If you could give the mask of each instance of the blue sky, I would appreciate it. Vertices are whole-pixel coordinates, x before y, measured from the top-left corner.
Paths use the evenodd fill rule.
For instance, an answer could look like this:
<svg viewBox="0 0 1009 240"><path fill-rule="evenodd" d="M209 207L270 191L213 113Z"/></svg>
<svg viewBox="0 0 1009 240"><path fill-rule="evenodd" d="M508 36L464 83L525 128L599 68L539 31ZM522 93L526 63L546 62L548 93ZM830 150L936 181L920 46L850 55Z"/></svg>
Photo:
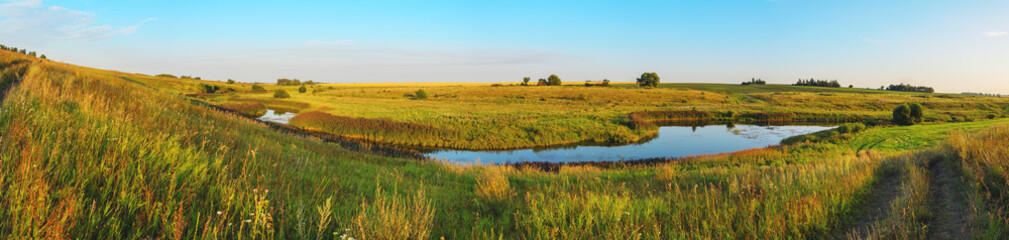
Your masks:
<svg viewBox="0 0 1009 240"><path fill-rule="evenodd" d="M566 81L602 80L631 81L643 72L658 72L664 82L698 82L737 83L756 76L773 83L791 83L800 78L836 79L845 84L876 88L886 84L905 83L934 86L939 92L976 92L1009 93L1009 1L856 0L846 1L748 0L726 1L264 1L64 1L17 0L0 4L0 43L36 50L55 60L100 68L151 74L167 73L254 82L271 82L281 77L326 82L515 82L526 76L538 78L557 73Z"/></svg>

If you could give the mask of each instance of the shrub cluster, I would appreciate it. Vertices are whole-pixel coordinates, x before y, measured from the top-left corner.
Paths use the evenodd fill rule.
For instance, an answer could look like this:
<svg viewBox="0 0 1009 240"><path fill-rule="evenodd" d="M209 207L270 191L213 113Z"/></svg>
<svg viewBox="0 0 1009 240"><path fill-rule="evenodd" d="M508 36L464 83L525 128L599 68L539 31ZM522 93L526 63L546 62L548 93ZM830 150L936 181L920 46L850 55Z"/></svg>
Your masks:
<svg viewBox="0 0 1009 240"><path fill-rule="evenodd" d="M251 86L252 90L253 91L260 92L264 91L268 91L265 88L257 84L254 84Z"/></svg>
<svg viewBox="0 0 1009 240"><path fill-rule="evenodd" d="M892 120L894 124L903 125L911 125L923 122L923 118L925 109L921 104L917 103L912 103L908 104L902 104L897 107L893 110L893 116Z"/></svg>
<svg viewBox="0 0 1009 240"><path fill-rule="evenodd" d="M290 98L290 95L285 90L279 89L277 90L275 90L274 93L273 97L276 98Z"/></svg>

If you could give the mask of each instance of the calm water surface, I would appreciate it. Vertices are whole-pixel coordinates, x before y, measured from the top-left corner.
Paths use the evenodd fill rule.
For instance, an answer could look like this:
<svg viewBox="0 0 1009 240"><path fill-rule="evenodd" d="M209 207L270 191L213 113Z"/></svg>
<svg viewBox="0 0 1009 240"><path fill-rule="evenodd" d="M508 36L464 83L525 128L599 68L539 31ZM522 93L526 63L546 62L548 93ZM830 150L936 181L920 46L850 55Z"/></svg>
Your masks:
<svg viewBox="0 0 1009 240"><path fill-rule="evenodd" d="M785 138L833 128L824 126L772 126L738 125L733 126L717 125L710 125L701 127L670 126L660 127L658 137L643 143L618 146L575 146L545 149L526 149L501 151L437 150L427 155L437 159L445 159L456 162L504 163L529 162L574 162L597 161L618 161L662 157L680 157L693 155L731 152L755 148L760 148L778 144Z"/></svg>
<svg viewBox="0 0 1009 240"><path fill-rule="evenodd" d="M272 109L267 109L266 113L262 116L257 119L266 121L275 122L277 123L288 124L290 119L297 115L297 113L289 112L285 112L275 111Z"/></svg>

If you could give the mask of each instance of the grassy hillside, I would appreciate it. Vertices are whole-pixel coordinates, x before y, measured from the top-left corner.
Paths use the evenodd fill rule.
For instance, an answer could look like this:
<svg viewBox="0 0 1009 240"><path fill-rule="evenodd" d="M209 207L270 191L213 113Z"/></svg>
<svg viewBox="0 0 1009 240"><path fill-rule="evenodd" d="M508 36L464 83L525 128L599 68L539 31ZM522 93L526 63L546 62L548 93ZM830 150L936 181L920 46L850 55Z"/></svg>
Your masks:
<svg viewBox="0 0 1009 240"><path fill-rule="evenodd" d="M461 166L346 150L338 145L277 132L260 123L196 104L183 94L209 82L168 79L79 67L0 51L0 65L16 79L0 108L0 239L22 238L309 239L338 239L345 234L358 239L697 239L739 239L826 238L859 232L863 209L871 209L881 188L895 194L887 208L939 215L928 203L928 164L959 153L974 183L975 202L987 204L978 214L992 213L990 223L976 230L997 237L1002 231L998 182L984 176L1005 176L983 170L998 163L977 147L996 146L1005 131L973 135L969 133L1007 122L1002 120L872 129L838 142L809 143L698 157L653 165L616 167L564 166L556 173L502 166ZM470 103L440 107L450 99L406 100L400 95L416 88L391 89L384 86L376 89L345 87L305 96L310 109L356 116L386 111L391 120L438 118L432 109L479 124L516 121L505 117L511 110L539 118L554 117L573 126L602 122L591 114L616 114L666 102L646 103L648 99L671 99L692 96L704 103L711 96L735 97L707 91L670 89L619 89L481 87L474 90L447 86L429 90L433 94L456 94ZM873 220L872 236L927 236L933 224L928 218L914 218L897 211L886 211L885 220ZM593 106L579 100L519 101L515 104L495 104L499 96L529 91L530 96L557 97L588 92L600 97L627 99L610 109L574 111L575 106ZM294 106L303 98L274 102L261 93L243 93L238 97ZM940 146L951 128L959 128L952 148L921 150L928 146ZM466 113L466 104L491 107L488 113ZM213 102L228 102L234 95L212 95ZM400 117L406 108L417 109L416 115ZM955 99L938 98L935 104L952 104ZM899 94L886 101L898 102ZM434 120L416 121L433 125Z"/></svg>
<svg viewBox="0 0 1009 240"><path fill-rule="evenodd" d="M928 122L961 122L1003 117L1009 104L1009 98L894 92L876 90L775 85L753 85L747 86L720 84L669 83L654 88L641 88L631 84L615 84L611 87L559 86L494 86L486 84L330 84L308 85L305 93L298 93L299 86L281 86L262 84L268 91L251 92L243 85L221 85L238 88L237 92L221 94L205 94L198 97L215 104L231 105L255 102L286 111L319 113L297 117L290 122L294 126L339 135L386 143L467 149L502 149L567 144L586 141L628 143L652 137L656 132L654 127L636 128L633 113L698 111L706 114L703 119L673 114L649 121L730 121L756 123L777 122L828 123L852 121L888 122L895 106L908 102L920 102L928 109L925 117ZM371 122L382 122L399 130L359 130ZM277 99L273 97L273 90L286 90L292 98ZM425 99L413 99L415 92L422 89L431 97ZM179 93L195 93L195 88L179 89ZM301 103L293 107L289 103Z"/></svg>

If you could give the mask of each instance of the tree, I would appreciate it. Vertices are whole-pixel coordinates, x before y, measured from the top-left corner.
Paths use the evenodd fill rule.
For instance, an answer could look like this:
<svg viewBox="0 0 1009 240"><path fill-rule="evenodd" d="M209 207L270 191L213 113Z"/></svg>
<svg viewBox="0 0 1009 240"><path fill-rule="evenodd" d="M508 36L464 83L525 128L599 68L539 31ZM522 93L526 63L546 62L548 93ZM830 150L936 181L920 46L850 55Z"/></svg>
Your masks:
<svg viewBox="0 0 1009 240"><path fill-rule="evenodd" d="M228 79L227 82L229 84L234 84L237 82L232 79Z"/></svg>
<svg viewBox="0 0 1009 240"><path fill-rule="evenodd" d="M43 54L39 57L42 59L47 59L47 58L45 54Z"/></svg>
<svg viewBox="0 0 1009 240"><path fill-rule="evenodd" d="M537 86L543 86L548 85L548 83L546 79L542 78L541 78L537 80L539 81L538 82Z"/></svg>
<svg viewBox="0 0 1009 240"><path fill-rule="evenodd" d="M265 91L267 90L263 87L259 85L255 84L251 85L252 91L256 91L258 92Z"/></svg>
<svg viewBox="0 0 1009 240"><path fill-rule="evenodd" d="M523 80L522 86L528 86L529 81L530 83L531 78L529 77L524 77Z"/></svg>
<svg viewBox="0 0 1009 240"><path fill-rule="evenodd" d="M602 82L602 85L601 86L605 87L609 87L610 85L610 81L608 79L604 79Z"/></svg>
<svg viewBox="0 0 1009 240"><path fill-rule="evenodd" d="M422 90L424 89L420 89L416 91L414 95L415 99L427 99L428 97L426 91Z"/></svg>
<svg viewBox="0 0 1009 240"><path fill-rule="evenodd" d="M921 104L917 103L912 103L908 105L910 110L910 117L913 123L922 123L925 109L924 108Z"/></svg>
<svg viewBox="0 0 1009 240"><path fill-rule="evenodd" d="M300 93L303 93L307 92L307 87L306 89L305 85L301 85L298 89L299 94Z"/></svg>
<svg viewBox="0 0 1009 240"><path fill-rule="evenodd" d="M914 123L911 112L911 108L906 104L902 104L893 110L893 118L892 120L894 124L903 125L913 125Z"/></svg>
<svg viewBox="0 0 1009 240"><path fill-rule="evenodd" d="M553 74L549 76L547 80L547 85L554 86L560 86L562 83L560 78L556 75L553 75Z"/></svg>
<svg viewBox="0 0 1009 240"><path fill-rule="evenodd" d="M279 90L275 90L274 94L274 98L290 98L290 96L285 90L277 89Z"/></svg>
<svg viewBox="0 0 1009 240"><path fill-rule="evenodd" d="M652 72L646 72L641 75L641 77L637 79L637 83L642 87L657 87L660 81L659 77L656 73Z"/></svg>

